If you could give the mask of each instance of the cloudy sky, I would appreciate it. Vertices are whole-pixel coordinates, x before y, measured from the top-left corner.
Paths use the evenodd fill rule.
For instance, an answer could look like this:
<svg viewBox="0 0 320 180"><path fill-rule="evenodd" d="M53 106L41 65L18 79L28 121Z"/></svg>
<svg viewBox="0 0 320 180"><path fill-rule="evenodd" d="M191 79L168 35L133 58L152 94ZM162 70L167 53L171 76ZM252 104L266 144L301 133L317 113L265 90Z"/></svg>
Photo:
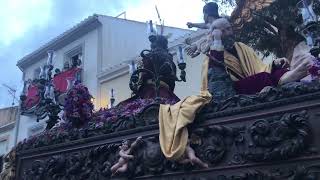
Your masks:
<svg viewBox="0 0 320 180"><path fill-rule="evenodd" d="M190 21L197 22L202 21L202 8L204 4L201 0L0 0L0 92L0 108L10 106L12 99L6 89L2 84L6 84L19 90L22 90L22 73L16 66L17 61L25 55L31 52L50 40L60 34L85 18L95 13L112 16L116 16L126 10L127 19L137 20L145 22L149 19L156 19L155 5L157 5L160 14L164 20L166 25L186 28L186 22Z"/></svg>

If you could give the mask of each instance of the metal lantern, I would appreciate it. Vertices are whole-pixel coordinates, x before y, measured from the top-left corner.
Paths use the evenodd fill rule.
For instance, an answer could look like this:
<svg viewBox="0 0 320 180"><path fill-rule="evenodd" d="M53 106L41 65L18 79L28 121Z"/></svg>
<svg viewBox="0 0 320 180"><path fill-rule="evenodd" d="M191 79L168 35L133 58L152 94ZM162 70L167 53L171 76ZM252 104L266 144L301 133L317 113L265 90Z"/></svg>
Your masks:
<svg viewBox="0 0 320 180"><path fill-rule="evenodd" d="M313 6L313 0L302 0L297 3L297 7L299 11L302 16L303 22L298 29L298 32L305 37L307 44L311 49L310 52L313 56L318 57L320 53L320 26L319 17L314 13Z"/></svg>

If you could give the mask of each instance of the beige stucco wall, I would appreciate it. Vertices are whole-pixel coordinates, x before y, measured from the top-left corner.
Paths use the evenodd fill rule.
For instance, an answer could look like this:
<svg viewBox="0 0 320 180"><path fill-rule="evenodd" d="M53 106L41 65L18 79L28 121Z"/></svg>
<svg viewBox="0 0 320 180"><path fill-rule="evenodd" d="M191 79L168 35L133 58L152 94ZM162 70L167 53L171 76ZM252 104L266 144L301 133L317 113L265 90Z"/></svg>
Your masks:
<svg viewBox="0 0 320 180"><path fill-rule="evenodd" d="M101 97L100 106L103 107L108 107L110 98L109 91L110 93L111 88L113 88L115 92L115 104L117 104L122 101L130 97L131 96L131 92L129 86L129 73L124 74L116 78L109 81L105 82L101 84Z"/></svg>
<svg viewBox="0 0 320 180"><path fill-rule="evenodd" d="M176 82L175 94L181 99L186 97L192 95L198 94L200 90L201 76L201 68L204 56L205 55L201 55L195 58L186 57L186 61L187 65L186 69L187 77L187 82ZM129 73L125 74L117 77L109 81L101 83L101 99L99 105L95 108L103 107L107 107L110 98L109 93L110 89L113 88L115 89L116 104L126 99L131 97L131 91L129 88ZM180 70L177 71L177 76L180 77ZM174 56L174 60L176 64L176 56ZM178 65L177 68L178 69Z"/></svg>

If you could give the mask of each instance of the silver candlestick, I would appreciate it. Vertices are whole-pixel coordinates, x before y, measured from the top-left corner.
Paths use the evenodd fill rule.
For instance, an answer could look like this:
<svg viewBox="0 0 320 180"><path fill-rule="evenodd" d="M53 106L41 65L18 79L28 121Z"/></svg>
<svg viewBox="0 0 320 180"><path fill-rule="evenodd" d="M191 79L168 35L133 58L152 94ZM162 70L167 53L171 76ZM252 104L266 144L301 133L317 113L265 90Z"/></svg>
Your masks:
<svg viewBox="0 0 320 180"><path fill-rule="evenodd" d="M299 26L298 31L301 35L303 35L306 40L307 44L311 49L310 52L313 56L318 57L320 53L320 24L319 17L314 13L313 6L313 0L302 0L297 3L297 8L298 6L301 16L302 14L303 23Z"/></svg>

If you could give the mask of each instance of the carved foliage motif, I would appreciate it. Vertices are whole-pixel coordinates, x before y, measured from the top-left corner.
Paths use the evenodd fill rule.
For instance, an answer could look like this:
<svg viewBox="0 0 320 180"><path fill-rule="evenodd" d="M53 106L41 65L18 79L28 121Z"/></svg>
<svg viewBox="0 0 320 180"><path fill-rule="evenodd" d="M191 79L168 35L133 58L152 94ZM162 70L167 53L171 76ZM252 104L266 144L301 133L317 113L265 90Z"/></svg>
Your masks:
<svg viewBox="0 0 320 180"><path fill-rule="evenodd" d="M241 112L245 112L251 110L255 110L261 108L283 104L302 101L306 100L307 98L312 99L316 97L320 97L319 91L320 87L319 83L304 84L298 83L293 83L277 88L272 88L265 93L251 96L241 95L236 95L220 103L212 102L207 106L203 110L200 114L197 119L207 119L207 117L203 118L203 114L205 116L209 115L211 118L219 116L224 116ZM68 132L57 132L53 129L44 134L27 141L19 144L16 151L26 150L75 140L120 131L157 124L158 108L159 105L155 104L151 104L139 114L135 116L125 117L119 117L114 121L110 121L100 126L96 123L90 121L88 126L80 129L73 129ZM303 97L298 95L306 95ZM276 101L280 99L282 101ZM311 93L316 93L312 95Z"/></svg>
<svg viewBox="0 0 320 180"><path fill-rule="evenodd" d="M257 120L248 126L236 127L230 127L222 125L215 125L202 128L193 127L189 127L190 134L189 136L190 144L199 158L209 164L209 167L213 167L222 163L229 162L228 164L243 164L249 162L261 162L275 160L286 160L307 153L312 142L311 129L308 121L308 116L306 111L302 111L295 113L287 113L282 115L278 115L264 119ZM108 144L91 149L79 151L71 154L65 154L53 156L45 160L37 160L32 162L32 166L24 170L24 179L46 179L43 177L53 177L53 179L98 179L111 176L110 168L118 159L119 144ZM166 172L192 170L197 167L190 165L184 165L166 160L161 151L158 138L157 136L143 138L143 142L132 152L134 159L129 161L128 166L128 171L118 176L135 177L149 175L161 174ZM269 174L265 174L260 172L255 172L233 177L220 176L218 180L249 179L277 179Z"/></svg>
<svg viewBox="0 0 320 180"><path fill-rule="evenodd" d="M74 141L79 139L83 139L87 138L121 131L150 125L155 124L159 121L157 120L158 114L158 110L159 104L152 104L140 113L135 116L119 117L116 122L110 121L106 122L103 126L97 126L97 124L89 122L87 127L78 129L74 128L67 131L62 131L58 128L47 131L40 135L32 137L25 141L18 144L17 151L29 150L30 149L62 143L70 141Z"/></svg>
<svg viewBox="0 0 320 180"><path fill-rule="evenodd" d="M281 117L273 117L267 120L264 119L254 122L248 131L251 140L248 151L244 155L245 159L254 161L275 160L287 159L298 155L308 149L311 139L312 139L310 125L307 120L308 116L306 111L302 111L298 113L291 113L285 114Z"/></svg>
<svg viewBox="0 0 320 180"><path fill-rule="evenodd" d="M110 145L106 145L97 147L87 151L76 152L71 154L65 154L52 156L46 160L39 160L33 161L31 167L24 170L23 175L23 180L41 180L46 179L49 177L52 179L71 179L69 180L78 179L98 179L104 177L109 177L111 174L110 170L111 162L115 161L115 156L118 146L114 144Z"/></svg>
<svg viewBox="0 0 320 180"><path fill-rule="evenodd" d="M313 165L306 167L303 166L301 167L298 166L294 168L284 169L276 169L269 171L259 171L257 170L249 171L242 173L238 173L234 175L219 175L215 177L201 177L181 178L184 180L317 180L320 178L319 169L320 171L320 166L318 163L317 165Z"/></svg>
<svg viewBox="0 0 320 180"><path fill-rule="evenodd" d="M239 143L244 143L244 136L243 138L244 127L231 128L224 126L220 126L214 125L216 126L212 126L205 128L197 129L192 132L191 136L191 140L194 139L193 145L196 152L201 159L208 161L209 164L215 165L219 163L223 159L225 155L231 149L230 147Z"/></svg>
<svg viewBox="0 0 320 180"><path fill-rule="evenodd" d="M218 103L213 101L208 105L204 108L200 114L221 112L225 115L229 113L226 110L230 111L229 114L233 114L238 111L235 110L241 108L245 113L250 109L247 107L253 107L249 110L255 110L260 108L273 107L276 105L286 104L294 102L304 101L309 98L312 99L320 95L309 95L303 98L299 98L299 96L308 94L313 93L319 92L320 88L320 83L318 82L307 83L297 82L292 82L294 83L289 83L277 88L273 87L269 88L266 92L253 95L236 95L223 101ZM280 102L276 100L281 100ZM215 114L218 115L219 113Z"/></svg>

